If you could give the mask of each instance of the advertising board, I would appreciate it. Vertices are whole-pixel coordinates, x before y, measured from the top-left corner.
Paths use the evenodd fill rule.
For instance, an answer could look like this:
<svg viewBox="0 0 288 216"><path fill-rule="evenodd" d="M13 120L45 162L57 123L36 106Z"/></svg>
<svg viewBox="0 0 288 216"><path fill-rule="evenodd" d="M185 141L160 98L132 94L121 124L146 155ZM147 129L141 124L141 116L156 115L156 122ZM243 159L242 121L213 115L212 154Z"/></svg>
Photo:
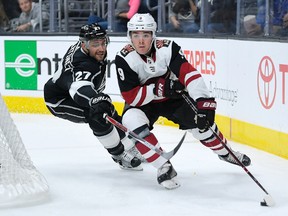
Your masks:
<svg viewBox="0 0 288 216"><path fill-rule="evenodd" d="M288 43L260 41L248 41L229 39L183 38L168 38L177 42L182 48L183 52L187 59L202 75L211 94L217 101L217 114L228 119L228 124L223 125L232 138L244 136L247 141L249 133L257 133L265 137L269 132L269 138L263 138L269 142L284 143L288 144L288 97L288 58L284 54L288 48ZM63 36L15 37L1 37L0 39L1 48L0 53L0 90L3 96L18 96L43 98L43 88L46 81L52 76L69 46L77 42L78 36ZM114 61L116 53L127 43L127 37L110 37L111 42L108 48L107 83L105 92L111 95L113 101L123 102L119 92ZM249 142L254 142L254 135Z"/></svg>

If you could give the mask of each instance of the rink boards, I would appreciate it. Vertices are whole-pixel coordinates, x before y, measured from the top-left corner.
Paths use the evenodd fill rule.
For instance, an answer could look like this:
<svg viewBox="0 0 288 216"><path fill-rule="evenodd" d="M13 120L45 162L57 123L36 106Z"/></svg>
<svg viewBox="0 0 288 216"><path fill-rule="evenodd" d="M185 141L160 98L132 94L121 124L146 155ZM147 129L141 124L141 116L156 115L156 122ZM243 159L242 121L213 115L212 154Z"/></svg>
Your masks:
<svg viewBox="0 0 288 216"><path fill-rule="evenodd" d="M203 76L212 96L216 98L218 104L216 122L227 138L258 148L288 159L288 95L287 91L288 75L288 60L284 54L288 48L288 43L256 41L248 41L232 39L173 38L180 46L187 59ZM52 75L68 47L77 41L77 37L69 36L30 37L26 36L8 37L0 36L0 78L0 90L11 112L48 113L43 100L43 87L45 83ZM105 92L111 95L117 108L121 112L123 101L119 93L114 62L115 55L127 42L126 37L111 37L111 43L108 48L107 86ZM178 126L161 117L157 123Z"/></svg>

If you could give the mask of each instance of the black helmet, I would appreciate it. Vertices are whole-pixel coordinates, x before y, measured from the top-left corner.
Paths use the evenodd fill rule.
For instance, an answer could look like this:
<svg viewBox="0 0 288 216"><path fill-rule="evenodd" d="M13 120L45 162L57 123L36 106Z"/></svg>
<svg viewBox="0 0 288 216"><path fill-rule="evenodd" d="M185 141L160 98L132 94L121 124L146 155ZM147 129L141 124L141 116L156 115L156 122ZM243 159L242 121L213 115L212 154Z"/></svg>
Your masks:
<svg viewBox="0 0 288 216"><path fill-rule="evenodd" d="M80 30L79 39L81 41L88 41L92 39L106 39L108 43L108 37L106 35L106 31L97 23L93 23L91 24L87 24L82 26Z"/></svg>

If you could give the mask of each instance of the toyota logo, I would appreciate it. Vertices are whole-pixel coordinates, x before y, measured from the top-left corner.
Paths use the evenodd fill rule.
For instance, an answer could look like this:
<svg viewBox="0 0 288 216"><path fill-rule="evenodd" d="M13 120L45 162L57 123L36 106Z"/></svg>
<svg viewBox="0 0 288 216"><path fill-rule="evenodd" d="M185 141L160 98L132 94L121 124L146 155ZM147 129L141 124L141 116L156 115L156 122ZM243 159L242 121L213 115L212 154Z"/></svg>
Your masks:
<svg viewBox="0 0 288 216"><path fill-rule="evenodd" d="M257 81L258 93L262 106L266 109L270 109L272 106L275 100L276 92L276 72L275 67L270 57L266 56L264 56L261 60L258 70Z"/></svg>

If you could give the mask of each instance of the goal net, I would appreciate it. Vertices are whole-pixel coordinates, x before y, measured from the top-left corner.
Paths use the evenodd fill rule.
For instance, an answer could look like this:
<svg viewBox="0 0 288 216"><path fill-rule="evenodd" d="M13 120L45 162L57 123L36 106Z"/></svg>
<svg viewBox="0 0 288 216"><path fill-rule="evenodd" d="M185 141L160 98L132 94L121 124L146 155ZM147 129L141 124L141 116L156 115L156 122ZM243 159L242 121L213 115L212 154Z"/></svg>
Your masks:
<svg viewBox="0 0 288 216"><path fill-rule="evenodd" d="M42 175L36 168L26 150L19 133L12 119L4 101L0 93L0 204L6 203L15 200L19 200L32 198L35 199L39 195L48 192L49 188L47 183L45 179Z"/></svg>

